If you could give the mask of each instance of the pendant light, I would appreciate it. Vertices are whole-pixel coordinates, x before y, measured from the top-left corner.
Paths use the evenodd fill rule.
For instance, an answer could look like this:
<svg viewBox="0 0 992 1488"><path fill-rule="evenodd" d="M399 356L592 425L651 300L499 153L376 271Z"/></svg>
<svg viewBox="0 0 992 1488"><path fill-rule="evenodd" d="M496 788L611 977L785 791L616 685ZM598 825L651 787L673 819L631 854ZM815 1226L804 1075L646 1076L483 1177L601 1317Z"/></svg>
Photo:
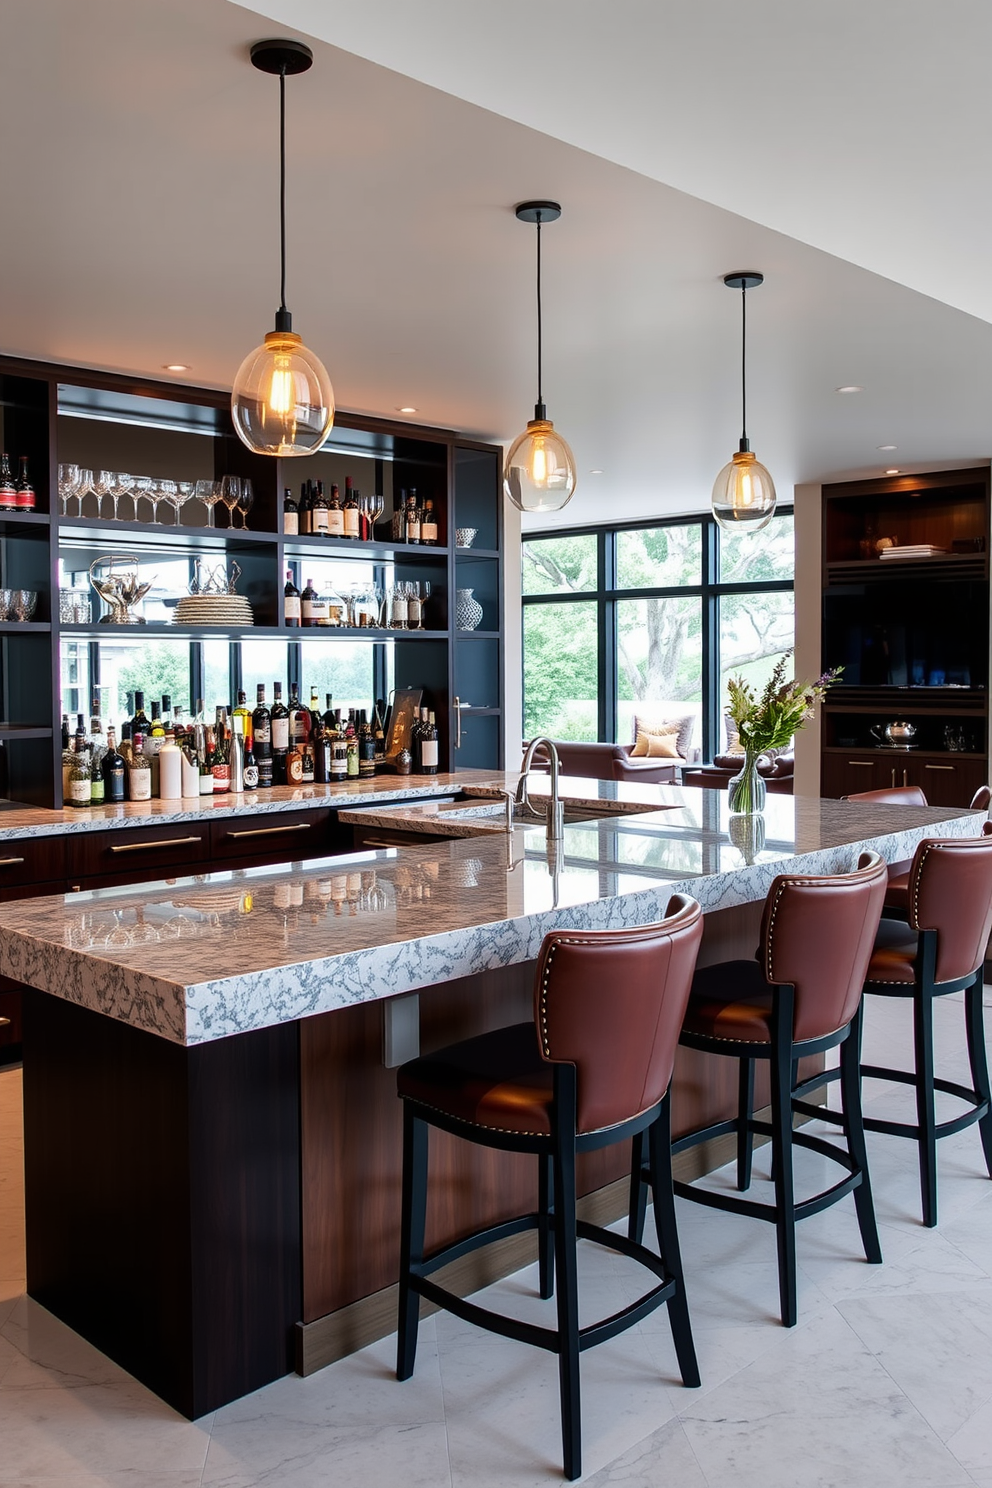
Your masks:
<svg viewBox="0 0 992 1488"><path fill-rule="evenodd" d="M235 378L231 406L235 430L245 445L255 453L286 458L312 454L324 444L332 428L335 411L333 389L324 365L292 329L292 317L286 306L286 212L285 77L309 70L313 53L305 44L292 40L261 41L251 47L250 60L256 69L279 77L280 101L280 306L276 313L274 330L244 359Z"/></svg>
<svg viewBox="0 0 992 1488"><path fill-rule="evenodd" d="M561 215L560 204L547 201L529 201L518 205L514 210L518 220L537 226L537 345L538 397L533 418L511 446L505 461L504 488L507 497L523 512L550 512L562 509L574 493L576 482L575 461L567 442L557 433L547 415L543 400L542 379L541 224L556 221Z"/></svg>
<svg viewBox="0 0 992 1488"><path fill-rule="evenodd" d="M736 272L725 276L723 282L728 287L742 292L742 346L741 369L742 395L742 432L738 451L716 477L712 493L712 512L719 526L727 532L758 532L767 525L775 511L776 493L771 475L751 451L746 432L746 291L762 285L763 275L756 272Z"/></svg>

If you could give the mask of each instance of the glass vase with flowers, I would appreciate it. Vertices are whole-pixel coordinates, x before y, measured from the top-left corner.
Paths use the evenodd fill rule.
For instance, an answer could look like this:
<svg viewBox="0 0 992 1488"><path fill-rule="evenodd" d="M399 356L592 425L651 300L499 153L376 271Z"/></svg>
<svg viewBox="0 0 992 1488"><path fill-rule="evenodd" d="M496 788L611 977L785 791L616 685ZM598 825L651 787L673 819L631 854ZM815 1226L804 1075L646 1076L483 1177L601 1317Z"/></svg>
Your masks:
<svg viewBox="0 0 992 1488"><path fill-rule="evenodd" d="M785 748L799 731L814 717L816 705L839 675L841 667L828 671L812 682L784 679L792 651L785 653L776 665L763 690L758 695L750 683L738 675L728 680L728 713L736 726L743 755L742 770L728 784L728 805L732 815L743 815L760 812L765 804L766 784L758 770L758 761L765 751Z"/></svg>

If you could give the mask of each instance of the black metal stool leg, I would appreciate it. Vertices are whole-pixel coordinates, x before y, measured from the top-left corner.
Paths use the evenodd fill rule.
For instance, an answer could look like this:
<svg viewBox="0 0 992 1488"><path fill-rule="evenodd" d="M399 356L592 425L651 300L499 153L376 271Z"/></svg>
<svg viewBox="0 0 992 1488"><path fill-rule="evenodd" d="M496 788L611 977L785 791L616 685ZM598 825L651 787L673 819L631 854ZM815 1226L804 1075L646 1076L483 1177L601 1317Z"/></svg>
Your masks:
<svg viewBox="0 0 992 1488"><path fill-rule="evenodd" d="M979 1101L987 1104L990 1109L978 1122L987 1170L992 1178L992 1096L986 1051L983 1009L983 977L980 969L973 984L965 992L965 1013L967 1042L973 1085Z"/></svg>
<svg viewBox="0 0 992 1488"><path fill-rule="evenodd" d="M417 1345L420 1297L409 1285L411 1265L418 1264L423 1260L427 1189L428 1145L428 1126L414 1115L404 1101L403 1159L397 1362L397 1379L407 1380L413 1373Z"/></svg>
<svg viewBox="0 0 992 1488"><path fill-rule="evenodd" d="M670 1324L684 1387L695 1388L701 1384L691 1329L678 1236L672 1179L671 1142L671 1097L669 1092L662 1103L661 1114L648 1130L654 1212L659 1248L667 1272L677 1283L675 1292L667 1304Z"/></svg>
<svg viewBox="0 0 992 1488"><path fill-rule="evenodd" d="M647 1186L644 1177L645 1147L645 1132L637 1133L632 1139L632 1149L628 1217L628 1238L638 1243L642 1243L646 1212Z"/></svg>
<svg viewBox="0 0 992 1488"><path fill-rule="evenodd" d="M740 1058L739 1065L738 1122L737 1139L737 1187L739 1191L746 1191L750 1186L752 1173L753 1135L748 1126L753 1113L754 1073L754 1061L748 1058Z"/></svg>
<svg viewBox="0 0 992 1488"><path fill-rule="evenodd" d="M935 1227L937 1223L937 1184L932 999L932 995L925 984L917 987L913 1002L914 1010L915 1077L918 1133L918 1144L923 1220L924 1227Z"/></svg>
<svg viewBox="0 0 992 1488"><path fill-rule="evenodd" d="M797 1323L797 1273L792 1141L792 1070L791 1057L792 998L781 996L779 1004L778 1030L775 1036L776 1048L771 1064L772 1147L773 1151L780 1303L783 1324L789 1328Z"/></svg>
<svg viewBox="0 0 992 1488"><path fill-rule="evenodd" d="M850 1031L840 1050L840 1061L844 1124L844 1130L849 1153L861 1173L861 1183L853 1190L859 1226L867 1261L873 1264L882 1263L882 1256L872 1198L862 1112L860 1068L862 1003L852 1020Z"/></svg>
<svg viewBox="0 0 992 1488"><path fill-rule="evenodd" d="M539 1220L538 1227L539 1249L539 1294L542 1299L550 1299L554 1292L553 1182L553 1158L542 1153L539 1157Z"/></svg>
<svg viewBox="0 0 992 1488"><path fill-rule="evenodd" d="M560 1393L564 1473L570 1481L581 1475L581 1440L576 1213L574 1120L571 1133L562 1131L554 1162L554 1231L557 1272L557 1309Z"/></svg>

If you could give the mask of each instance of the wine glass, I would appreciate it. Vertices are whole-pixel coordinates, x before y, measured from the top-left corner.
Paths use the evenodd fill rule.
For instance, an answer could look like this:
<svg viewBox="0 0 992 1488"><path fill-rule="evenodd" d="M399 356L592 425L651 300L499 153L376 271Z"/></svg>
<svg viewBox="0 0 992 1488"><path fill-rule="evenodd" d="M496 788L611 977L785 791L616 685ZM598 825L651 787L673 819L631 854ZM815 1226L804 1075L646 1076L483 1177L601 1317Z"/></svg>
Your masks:
<svg viewBox="0 0 992 1488"><path fill-rule="evenodd" d="M93 490L93 473L91 469L80 468L76 488L73 493L77 500L77 516L81 518L84 497Z"/></svg>
<svg viewBox="0 0 992 1488"><path fill-rule="evenodd" d="M166 500L173 508L175 512L175 525L180 525L182 508L195 495L195 483L186 479L185 481L171 482L172 490L166 493Z"/></svg>
<svg viewBox="0 0 992 1488"><path fill-rule="evenodd" d="M97 516L102 519L102 501L104 496L112 495L115 484L115 473L108 470L100 470L94 483L93 490L97 497L98 505Z"/></svg>
<svg viewBox="0 0 992 1488"><path fill-rule="evenodd" d="M384 496L379 493L362 497L363 504L369 523L369 532L370 540L375 540L375 525L381 518L384 512Z"/></svg>
<svg viewBox="0 0 992 1488"><path fill-rule="evenodd" d="M250 478L242 478L240 496L238 501L237 508L242 517L242 529L247 531L247 513L252 508L254 501L253 483Z"/></svg>
<svg viewBox="0 0 992 1488"><path fill-rule="evenodd" d="M228 525L233 527L233 513L239 502L241 493L241 479L235 475L224 475L220 481L221 499L227 508L229 513Z"/></svg>
<svg viewBox="0 0 992 1488"><path fill-rule="evenodd" d="M79 465L70 463L60 463L58 467L58 489L63 516L67 515L68 500L75 495L79 479Z"/></svg>
<svg viewBox="0 0 992 1488"><path fill-rule="evenodd" d="M152 520L153 524L157 523L157 512L159 503L164 499L171 504L170 496L175 490L176 483L168 479L156 479L152 481L149 496L152 506Z"/></svg>
<svg viewBox="0 0 992 1488"><path fill-rule="evenodd" d="M208 479L201 479L196 482L195 497L203 503L207 510L207 527L212 529L215 525L214 516L214 507L221 497L221 486L220 482Z"/></svg>
<svg viewBox="0 0 992 1488"><path fill-rule="evenodd" d="M132 493L134 484L134 477L128 472L119 472L115 475L113 489L111 493L113 502L113 520L119 520L119 501L121 497Z"/></svg>
<svg viewBox="0 0 992 1488"><path fill-rule="evenodd" d="M153 479L147 475L139 475L134 477L132 490L134 503L134 522L139 521L138 505L139 501L143 496L150 499L149 494Z"/></svg>

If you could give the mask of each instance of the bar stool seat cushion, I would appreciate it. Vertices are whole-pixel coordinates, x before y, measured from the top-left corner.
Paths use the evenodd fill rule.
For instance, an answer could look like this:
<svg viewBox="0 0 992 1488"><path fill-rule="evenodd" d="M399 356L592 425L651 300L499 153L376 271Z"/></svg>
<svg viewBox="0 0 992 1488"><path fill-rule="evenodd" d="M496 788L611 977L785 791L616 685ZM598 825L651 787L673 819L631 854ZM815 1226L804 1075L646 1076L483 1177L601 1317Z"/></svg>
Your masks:
<svg viewBox="0 0 992 1488"><path fill-rule="evenodd" d="M910 987L914 985L918 938L916 932L909 929L908 925L901 921L883 919L876 934L875 943L866 978L866 986L875 983L900 983ZM886 904L890 903L891 883L886 892Z"/></svg>
<svg viewBox="0 0 992 1488"><path fill-rule="evenodd" d="M683 1023L683 1032L707 1038L765 1044L771 1041L770 1023L773 1003L773 994L757 961L740 960L700 969L695 973L687 1011Z"/></svg>
<svg viewBox="0 0 992 1488"><path fill-rule="evenodd" d="M553 1065L542 1060L533 1020L479 1035L410 1061L398 1070L398 1094L453 1118L492 1130L539 1135L550 1135L554 1072Z"/></svg>
<svg viewBox="0 0 992 1488"><path fill-rule="evenodd" d="M909 865L895 865L889 871L888 883L885 899L885 908L897 910L903 913L908 913L909 898L909 885L910 869Z"/></svg>

